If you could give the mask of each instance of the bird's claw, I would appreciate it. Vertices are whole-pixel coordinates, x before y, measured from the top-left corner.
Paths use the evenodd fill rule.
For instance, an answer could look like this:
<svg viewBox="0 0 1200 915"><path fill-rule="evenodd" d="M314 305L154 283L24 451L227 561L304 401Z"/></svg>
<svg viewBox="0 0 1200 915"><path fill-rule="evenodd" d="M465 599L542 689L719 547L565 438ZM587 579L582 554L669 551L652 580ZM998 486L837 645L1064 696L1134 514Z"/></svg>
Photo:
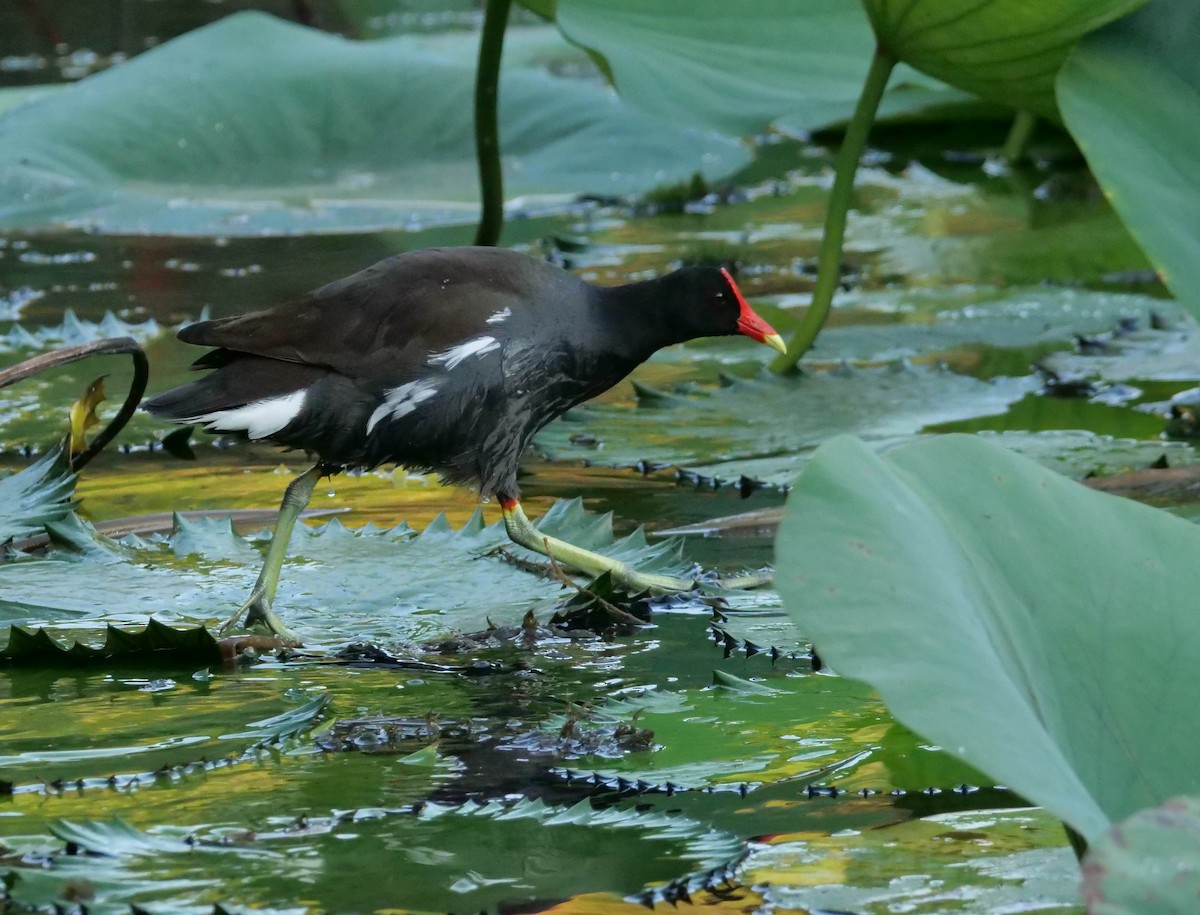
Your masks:
<svg viewBox="0 0 1200 915"><path fill-rule="evenodd" d="M224 636L231 630L238 627L240 621L245 618L240 628L261 627L286 642L299 645L300 641L271 608L271 602L265 593L256 588L245 603L223 623L219 630L219 635Z"/></svg>

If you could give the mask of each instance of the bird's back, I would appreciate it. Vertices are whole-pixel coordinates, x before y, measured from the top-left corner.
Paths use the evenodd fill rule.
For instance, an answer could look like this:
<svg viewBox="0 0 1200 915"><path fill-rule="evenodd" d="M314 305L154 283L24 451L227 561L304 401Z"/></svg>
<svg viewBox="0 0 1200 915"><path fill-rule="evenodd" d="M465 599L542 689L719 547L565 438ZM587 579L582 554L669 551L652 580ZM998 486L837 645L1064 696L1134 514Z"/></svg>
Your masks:
<svg viewBox="0 0 1200 915"><path fill-rule="evenodd" d="M196 367L214 369L203 378L148 401L147 409L177 420L203 423L210 431L239 433L312 452L331 464L368 466L391 462L437 471L453 482L476 482L488 493L515 486L516 462L535 431L562 411L618 381L634 366L595 348L601 330L595 319L592 287L547 263L503 248L426 249L399 255L273 309L193 324L179 332L180 340L215 348L196 362Z"/></svg>

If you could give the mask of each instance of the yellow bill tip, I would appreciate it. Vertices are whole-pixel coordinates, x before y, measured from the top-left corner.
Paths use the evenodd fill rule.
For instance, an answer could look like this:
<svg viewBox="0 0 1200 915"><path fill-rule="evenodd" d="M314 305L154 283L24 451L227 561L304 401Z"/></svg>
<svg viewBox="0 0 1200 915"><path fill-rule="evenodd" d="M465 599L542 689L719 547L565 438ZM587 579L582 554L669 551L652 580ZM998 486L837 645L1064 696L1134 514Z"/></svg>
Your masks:
<svg viewBox="0 0 1200 915"><path fill-rule="evenodd" d="M775 349L780 353L786 355L787 349L785 342L778 333L764 336L763 343Z"/></svg>

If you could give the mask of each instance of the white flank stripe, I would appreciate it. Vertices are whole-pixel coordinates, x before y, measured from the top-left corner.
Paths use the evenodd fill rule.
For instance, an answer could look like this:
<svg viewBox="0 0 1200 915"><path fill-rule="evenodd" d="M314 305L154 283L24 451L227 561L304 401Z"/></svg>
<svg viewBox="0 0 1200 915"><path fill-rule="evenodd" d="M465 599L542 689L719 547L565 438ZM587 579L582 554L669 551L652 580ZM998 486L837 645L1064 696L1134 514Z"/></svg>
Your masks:
<svg viewBox="0 0 1200 915"><path fill-rule="evenodd" d="M507 318L511 316L511 308L505 306L505 308L486 319L485 323L490 325L503 323Z"/></svg>
<svg viewBox="0 0 1200 915"><path fill-rule="evenodd" d="M307 389L271 398L256 401L234 408L191 417L188 421L204 423L209 431L246 432L251 439L262 439L280 431L296 418L302 409Z"/></svg>
<svg viewBox="0 0 1200 915"><path fill-rule="evenodd" d="M385 418L398 419L411 413L422 403L437 394L437 389L433 382L422 379L401 385L386 392L384 402L374 410L367 422L366 433L369 435L377 424Z"/></svg>
<svg viewBox="0 0 1200 915"><path fill-rule="evenodd" d="M448 370L452 370L467 358L474 356L481 356L487 353L498 349L500 344L496 338L491 336L481 336L457 345L430 357L428 361L429 365L443 365Z"/></svg>

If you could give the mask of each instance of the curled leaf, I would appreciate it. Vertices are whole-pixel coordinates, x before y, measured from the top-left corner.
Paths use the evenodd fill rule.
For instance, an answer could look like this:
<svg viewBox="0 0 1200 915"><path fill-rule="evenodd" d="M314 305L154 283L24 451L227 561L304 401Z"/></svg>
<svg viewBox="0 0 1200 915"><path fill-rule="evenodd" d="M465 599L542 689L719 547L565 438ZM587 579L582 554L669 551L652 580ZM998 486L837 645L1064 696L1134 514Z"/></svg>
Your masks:
<svg viewBox="0 0 1200 915"><path fill-rule="evenodd" d="M69 413L70 443L70 452L72 456L82 453L87 447L86 431L100 423L95 410L106 398L104 387L105 374L92 381L83 395L72 404Z"/></svg>

